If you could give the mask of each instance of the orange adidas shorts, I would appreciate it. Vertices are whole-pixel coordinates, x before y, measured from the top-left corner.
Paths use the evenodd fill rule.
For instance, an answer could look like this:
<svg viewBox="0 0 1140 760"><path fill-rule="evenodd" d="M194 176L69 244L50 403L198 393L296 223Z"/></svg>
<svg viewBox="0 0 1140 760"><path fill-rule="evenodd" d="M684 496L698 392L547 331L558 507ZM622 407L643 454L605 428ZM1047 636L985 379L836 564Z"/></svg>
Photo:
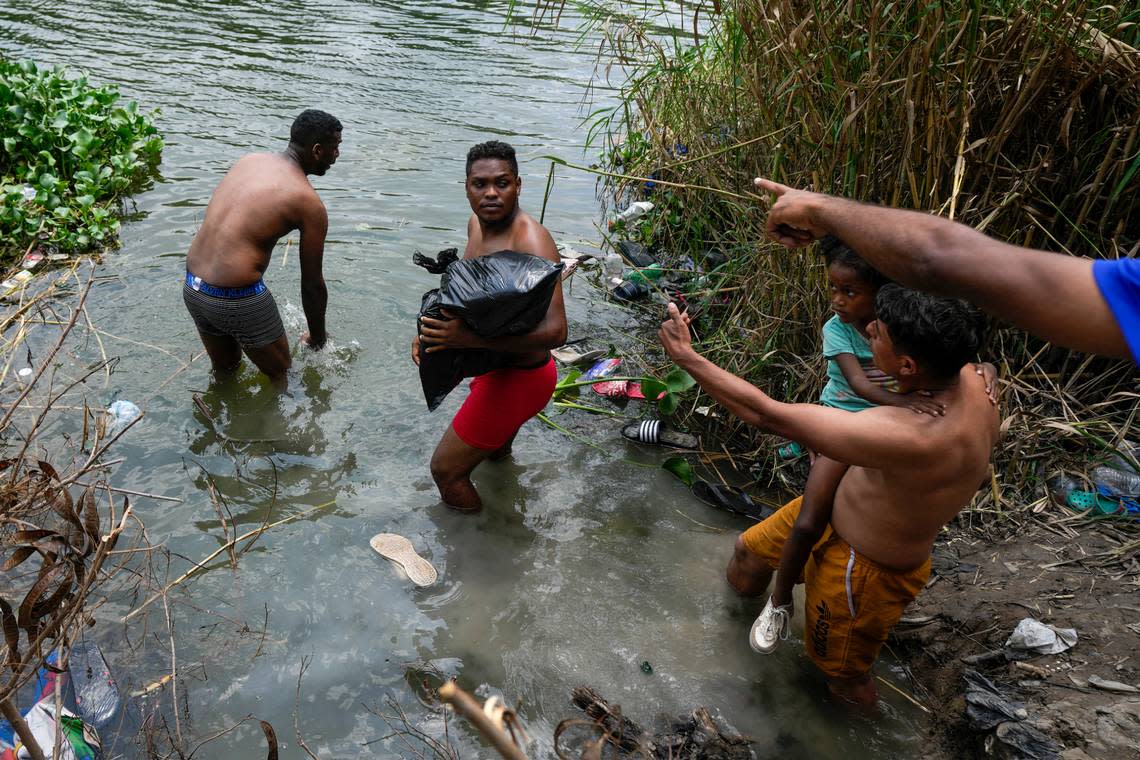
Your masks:
<svg viewBox="0 0 1140 760"><path fill-rule="evenodd" d="M828 526L823 535L813 548L800 581L805 583L805 646L810 657L827 677L844 679L858 677L869 673L888 634L907 606L925 586L930 574L930 560L911 570L901 571L886 568L860 555ZM802 496L794 499L768 518L744 532L741 537L746 547L774 569L778 567L783 544L793 527L802 503Z"/></svg>

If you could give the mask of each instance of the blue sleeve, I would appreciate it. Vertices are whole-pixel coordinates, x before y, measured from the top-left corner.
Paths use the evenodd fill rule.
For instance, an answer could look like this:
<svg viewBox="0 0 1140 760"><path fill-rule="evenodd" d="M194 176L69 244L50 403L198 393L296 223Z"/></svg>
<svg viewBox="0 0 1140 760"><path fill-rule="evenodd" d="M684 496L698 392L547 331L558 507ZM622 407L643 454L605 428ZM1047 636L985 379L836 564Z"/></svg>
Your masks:
<svg viewBox="0 0 1140 760"><path fill-rule="evenodd" d="M838 316L832 316L825 324L822 331L822 354L828 360L844 353L856 354L851 341L849 330Z"/></svg>
<svg viewBox="0 0 1140 760"><path fill-rule="evenodd" d="M1140 366L1140 260L1132 259L1119 259L1115 260L1096 260L1093 264L1093 272L1095 280L1122 332L1135 362Z"/></svg>

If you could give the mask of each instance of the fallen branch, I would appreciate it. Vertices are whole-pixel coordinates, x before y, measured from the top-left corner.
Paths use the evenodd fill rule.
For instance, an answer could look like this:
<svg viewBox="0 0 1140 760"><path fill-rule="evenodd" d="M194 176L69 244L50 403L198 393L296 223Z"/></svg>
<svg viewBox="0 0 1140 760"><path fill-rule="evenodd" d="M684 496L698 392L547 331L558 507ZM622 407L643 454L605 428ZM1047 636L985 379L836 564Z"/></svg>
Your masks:
<svg viewBox="0 0 1140 760"><path fill-rule="evenodd" d="M487 715L473 697L461 689L451 680L441 686L438 693L441 701L451 705L456 712L475 726L478 730L506 760L527 760L527 756L511 739L508 734Z"/></svg>

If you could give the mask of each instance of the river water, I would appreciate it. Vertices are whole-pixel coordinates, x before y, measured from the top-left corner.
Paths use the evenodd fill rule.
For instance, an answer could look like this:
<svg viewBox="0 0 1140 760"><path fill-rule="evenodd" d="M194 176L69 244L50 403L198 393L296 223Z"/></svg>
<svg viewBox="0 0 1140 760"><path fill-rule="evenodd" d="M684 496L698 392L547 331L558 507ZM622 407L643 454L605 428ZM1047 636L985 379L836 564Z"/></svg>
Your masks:
<svg viewBox="0 0 1140 760"><path fill-rule="evenodd" d="M4 1L0 3L0 51L88 70L95 83L115 82L146 109L158 108L167 145L156 185L135 198L138 213L122 229L122 249L106 257L88 307L109 352L121 359L103 394L137 402L147 414L116 447L116 485L182 500L135 499L152 541L171 551L170 578L219 547L224 533L208 493L213 484L241 532L314 505L335 505L266 533L234 570L221 563L170 596L178 649L183 734L201 740L252 713L276 725L284 758L302 758L291 728L300 660L310 658L298 716L307 744L322 757L415 756L388 728L362 705L390 713L389 697L430 735L443 730L416 698L417 673L434 668L482 696L499 693L519 709L535 741L534 757L552 757L551 736L560 719L576 716L567 699L572 686L588 683L643 723L702 705L755 739L759 758L921 756L914 708L884 689L884 717L872 722L837 716L796 638L767 659L750 652L745 633L759 606L728 593L722 574L740 519L706 508L657 466L663 455L622 443L616 422L590 421L594 449L536 421L523 427L511 462L482 466L474 477L488 507L479 517L459 516L439 504L426 469L431 450L464 395L458 391L434 414L427 413L407 350L420 295L435 279L409 263L411 252L463 245L468 211L462 189L465 149L492 136L514 143L522 161L524 209L539 213L551 155L588 163L582 117L609 97L604 90L587 91L596 69L592 43L578 47L569 10L561 31L505 24L507 0L330 0L324 3L104 1L84 3ZM286 396L277 396L246 370L235 383L211 384L205 358L177 372L201 348L179 296L183 257L216 182L245 151L282 149L292 117L306 106L328 109L345 124L340 159L326 176L313 179L331 218L324 266L330 292L328 350L298 353ZM169 654L136 623L124 628L111 605L97 634L127 688L139 689L169 671ZM557 173L545 220L557 240L583 246L598 238L594 178L564 169ZM368 538L379 531L405 534L440 571L439 583L421 591L369 548ZM577 281L568 300L571 338L607 336L631 328L630 319ZM280 245L266 275L294 336L301 330L295 238ZM209 757L261 756L265 744L255 723L247 723L202 750ZM465 726L449 730L464 756L491 755ZM881 663L878 672L907 691L911 687L895 668ZM225 441L190 400L194 392L203 399ZM161 604L146 625L162 629Z"/></svg>

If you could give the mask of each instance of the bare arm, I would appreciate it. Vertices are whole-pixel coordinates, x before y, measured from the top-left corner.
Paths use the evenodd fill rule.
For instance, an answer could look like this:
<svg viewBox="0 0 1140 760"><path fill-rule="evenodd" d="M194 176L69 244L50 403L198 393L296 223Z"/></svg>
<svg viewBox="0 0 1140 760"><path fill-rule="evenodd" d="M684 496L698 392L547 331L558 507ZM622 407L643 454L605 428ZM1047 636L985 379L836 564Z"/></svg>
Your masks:
<svg viewBox="0 0 1140 760"><path fill-rule="evenodd" d="M904 285L940 295L965 298L996 317L1061 346L1109 356L1128 358L1130 354L1118 325L1093 278L1091 260L1010 245L984 235L968 227L934 215L865 204L822 194L800 191L758 177L757 186L778 196L768 216L768 232L773 238L790 247L801 247L828 233L837 236L881 272Z"/></svg>
<svg viewBox="0 0 1140 760"><path fill-rule="evenodd" d="M307 320L308 332L300 339L314 349L320 349L327 340L325 317L327 302L327 289L322 273L323 250L328 224L327 213L323 204L314 196L313 200L304 206L300 228L301 234L299 250L302 306Z"/></svg>
<svg viewBox="0 0 1140 760"><path fill-rule="evenodd" d="M852 390L862 398L879 406L894 406L906 408L920 414L925 413L938 416L944 414L945 408L944 404L917 394L901 394L892 392L869 379L854 354L844 353L836 356L831 360L836 362Z"/></svg>
<svg viewBox="0 0 1140 760"><path fill-rule="evenodd" d="M670 303L668 320L662 324L659 336L666 351L673 360L690 374L707 393L748 424L800 442L807 447L842 463L875 468L909 466L917 468L928 465L937 455L928 438L912 424L905 424L902 411L884 406L855 413L809 404L787 404L776 401L748 382L718 367L691 348L688 321Z"/></svg>
<svg viewBox="0 0 1140 760"><path fill-rule="evenodd" d="M793 527L783 546L772 594L772 603L778 606L786 606L792 603L792 589L802 573L812 548L823 534L831 518L835 497L839 484L849 466L820 455L812 466L807 482L800 511Z"/></svg>

